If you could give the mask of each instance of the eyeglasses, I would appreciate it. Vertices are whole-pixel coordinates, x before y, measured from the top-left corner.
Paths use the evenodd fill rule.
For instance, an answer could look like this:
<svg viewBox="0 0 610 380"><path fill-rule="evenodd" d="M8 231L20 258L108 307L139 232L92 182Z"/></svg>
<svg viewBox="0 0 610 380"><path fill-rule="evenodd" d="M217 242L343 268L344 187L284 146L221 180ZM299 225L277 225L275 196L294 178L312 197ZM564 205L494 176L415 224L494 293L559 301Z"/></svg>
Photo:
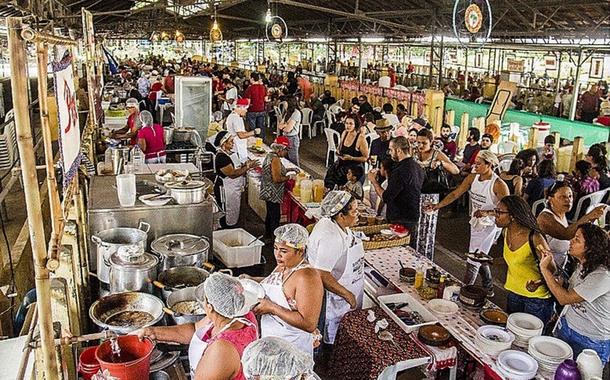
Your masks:
<svg viewBox="0 0 610 380"><path fill-rule="evenodd" d="M493 210L496 215L504 214L508 214L511 212L507 211L506 211L498 209L495 209Z"/></svg>

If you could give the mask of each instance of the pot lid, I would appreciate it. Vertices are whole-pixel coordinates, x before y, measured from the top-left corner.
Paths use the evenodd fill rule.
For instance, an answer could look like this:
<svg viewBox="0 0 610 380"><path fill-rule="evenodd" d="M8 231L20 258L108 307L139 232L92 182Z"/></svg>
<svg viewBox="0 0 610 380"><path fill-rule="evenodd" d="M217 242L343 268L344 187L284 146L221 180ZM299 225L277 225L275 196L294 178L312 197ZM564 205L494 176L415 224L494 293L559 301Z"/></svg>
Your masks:
<svg viewBox="0 0 610 380"><path fill-rule="evenodd" d="M110 262L111 266L117 266L122 268L141 269L149 269L157 266L158 262L159 261L157 257L149 253L143 252L139 254L132 254L130 251L120 250L110 256Z"/></svg>
<svg viewBox="0 0 610 380"><path fill-rule="evenodd" d="M151 243L151 250L156 253L168 256L187 256L203 252L207 252L209 249L209 242L204 238L199 236L187 234L171 234L160 237Z"/></svg>
<svg viewBox="0 0 610 380"><path fill-rule="evenodd" d="M182 189L186 190L199 189L203 187L204 187L205 183L203 181L195 180L190 180L188 181L173 182L167 183L166 182L165 186L172 189Z"/></svg>

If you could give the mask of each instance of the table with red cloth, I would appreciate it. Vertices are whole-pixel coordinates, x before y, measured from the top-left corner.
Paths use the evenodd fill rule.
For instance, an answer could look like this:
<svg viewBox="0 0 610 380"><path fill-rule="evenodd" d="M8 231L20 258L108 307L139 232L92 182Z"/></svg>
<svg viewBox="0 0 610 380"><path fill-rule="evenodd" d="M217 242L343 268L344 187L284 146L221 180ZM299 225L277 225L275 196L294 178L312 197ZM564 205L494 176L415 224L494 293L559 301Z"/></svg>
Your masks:
<svg viewBox="0 0 610 380"><path fill-rule="evenodd" d="M431 356L412 340L410 336L400 327L378 306L371 309L357 310L347 313L341 321L336 338L329 366L329 372L330 378L337 379L363 380L367 379L377 379L387 367L397 365L399 371L428 363ZM393 335L396 346L390 341L381 341L375 333L375 323L367 320L368 310L373 310L378 320L385 318L389 323L387 330Z"/></svg>

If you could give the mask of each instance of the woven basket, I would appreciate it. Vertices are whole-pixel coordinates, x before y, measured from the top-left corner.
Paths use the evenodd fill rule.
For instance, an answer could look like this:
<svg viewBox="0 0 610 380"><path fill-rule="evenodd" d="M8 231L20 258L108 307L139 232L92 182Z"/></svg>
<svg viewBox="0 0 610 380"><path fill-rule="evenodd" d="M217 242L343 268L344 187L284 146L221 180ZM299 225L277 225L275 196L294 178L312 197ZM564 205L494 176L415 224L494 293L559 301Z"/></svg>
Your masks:
<svg viewBox="0 0 610 380"><path fill-rule="evenodd" d="M410 241L410 234L402 238L384 241L363 241L363 245L365 250L372 250L377 249L394 247L408 245ZM379 225L356 227L352 228L353 231L358 231L362 232L368 236L380 233L384 229L389 229L391 224L381 224Z"/></svg>

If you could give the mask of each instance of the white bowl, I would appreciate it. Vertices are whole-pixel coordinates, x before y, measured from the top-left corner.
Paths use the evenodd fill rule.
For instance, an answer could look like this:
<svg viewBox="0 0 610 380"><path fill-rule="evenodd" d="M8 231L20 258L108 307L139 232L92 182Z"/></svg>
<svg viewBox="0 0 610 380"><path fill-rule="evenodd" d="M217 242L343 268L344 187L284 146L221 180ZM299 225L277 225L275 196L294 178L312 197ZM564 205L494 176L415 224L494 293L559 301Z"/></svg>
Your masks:
<svg viewBox="0 0 610 380"><path fill-rule="evenodd" d="M513 327L513 331L519 332L526 335L534 334L538 332L538 331L542 332L544 325L542 321L538 318L530 314L524 313L513 313L508 316L507 322L507 328L509 325Z"/></svg>
<svg viewBox="0 0 610 380"><path fill-rule="evenodd" d="M530 379L534 377L538 370L538 362L528 354L520 351L512 350L507 350L499 354L496 364L507 376L506 377L510 379Z"/></svg>
<svg viewBox="0 0 610 380"><path fill-rule="evenodd" d="M480 327L477 331L477 336L485 342L490 345L495 346L501 345L502 346L508 344L509 347L515 339L515 336L511 333L500 327L492 325L485 325Z"/></svg>
<svg viewBox="0 0 610 380"><path fill-rule="evenodd" d="M536 357L551 364L557 363L558 364L562 363L565 359L571 359L573 356L572 348L565 342L557 338L545 336L540 336L531 338L528 343L528 351L531 355Z"/></svg>
<svg viewBox="0 0 610 380"><path fill-rule="evenodd" d="M443 299L434 299L429 301L427 305L430 310L435 314L439 315L446 316L452 315L458 312L459 306L455 303L451 301Z"/></svg>
<svg viewBox="0 0 610 380"><path fill-rule="evenodd" d="M161 206L166 204L172 200L173 198L170 196L166 194L167 195L151 194L146 194L141 196L137 198L143 203L149 206ZM150 198L155 198L153 199Z"/></svg>

